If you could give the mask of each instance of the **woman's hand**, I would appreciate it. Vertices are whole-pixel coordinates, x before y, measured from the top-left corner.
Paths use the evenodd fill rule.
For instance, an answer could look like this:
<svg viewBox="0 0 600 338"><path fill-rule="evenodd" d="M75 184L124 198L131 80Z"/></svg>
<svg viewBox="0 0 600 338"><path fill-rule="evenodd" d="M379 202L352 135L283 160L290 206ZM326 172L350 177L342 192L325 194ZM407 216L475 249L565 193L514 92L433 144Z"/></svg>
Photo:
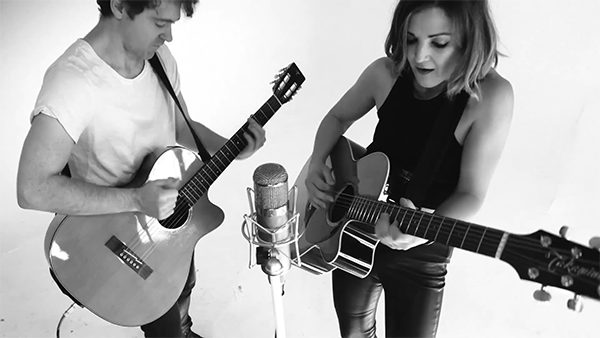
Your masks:
<svg viewBox="0 0 600 338"><path fill-rule="evenodd" d="M391 224L389 214L381 213L381 214L376 223L375 228L375 234L384 245L396 250L407 250L413 247L426 243L427 240L402 233L400 229L398 220L394 220ZM400 206L416 209L413 203L409 199L401 198L399 202Z"/></svg>
<svg viewBox="0 0 600 338"><path fill-rule="evenodd" d="M308 192L310 204L320 208L326 208L328 204L334 202L333 191L335 181L332 173L332 169L323 163L316 163L310 162L309 168L305 183Z"/></svg>

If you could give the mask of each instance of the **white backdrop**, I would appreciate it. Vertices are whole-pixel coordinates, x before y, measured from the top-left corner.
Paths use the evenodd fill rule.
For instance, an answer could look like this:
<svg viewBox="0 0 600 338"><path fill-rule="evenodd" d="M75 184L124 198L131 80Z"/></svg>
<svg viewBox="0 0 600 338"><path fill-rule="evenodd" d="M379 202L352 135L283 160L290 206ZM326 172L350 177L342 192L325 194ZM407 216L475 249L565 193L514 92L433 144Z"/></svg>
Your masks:
<svg viewBox="0 0 600 338"><path fill-rule="evenodd" d="M179 62L183 90L192 116L229 138L271 94L269 83L276 71L295 60L307 79L300 93L267 124L267 144L251 159L234 163L211 188L210 199L226 211L225 223L198 243L196 254L199 281L193 293L192 310L196 331L208 337L272 337L273 323L267 280L258 268L247 270L247 248L239 231L243 213L248 213L245 192L255 168L264 162L280 162L294 180L310 153L314 134L322 117L371 61L383 54L383 46L396 0L325 0L283 1L202 0L193 19L184 18L174 26L174 41L168 45ZM562 224L571 225L571 239L583 243L600 232L595 216L600 188L600 155L597 130L600 126L600 44L598 16L600 1L580 0L571 3L557 0L492 0L492 7L506 58L501 59L497 70L513 84L515 95L515 112L511 134L484 207L475 220L479 223L521 234L543 229L556 233ZM0 146L5 160L0 177L2 218L0 230L0 337L51 336L59 317L69 303L49 279L42 251L42 239L51 215L17 208L15 196L15 177L21 146L29 125L28 119L46 68L77 38L84 36L95 24L98 16L94 0L0 0L0 105L5 122L0 125ZM537 285L522 281L508 264L456 250L447 280L446 295L438 337L585 337L598 335L599 302L588 300L583 313L576 314L566 309L567 293L554 289L552 303L537 303L530 297ZM295 270L289 273L285 301L289 337L330 337L338 335L327 276L314 276ZM137 329L114 327L81 309L63 322L64 336L141 336ZM349 136L365 146L369 142L377 118L373 111L349 130Z"/></svg>

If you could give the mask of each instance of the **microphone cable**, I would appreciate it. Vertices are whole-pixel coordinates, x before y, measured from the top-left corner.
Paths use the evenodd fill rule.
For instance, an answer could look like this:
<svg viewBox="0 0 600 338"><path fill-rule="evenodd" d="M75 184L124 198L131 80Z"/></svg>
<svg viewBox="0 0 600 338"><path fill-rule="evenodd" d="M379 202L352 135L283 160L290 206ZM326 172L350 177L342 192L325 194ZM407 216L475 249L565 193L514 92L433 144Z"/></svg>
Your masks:
<svg viewBox="0 0 600 338"><path fill-rule="evenodd" d="M61 317L57 325L56 332L56 337L59 338L60 338L60 327L64 319L73 312L74 306L75 308L76 303L73 302L64 312Z"/></svg>

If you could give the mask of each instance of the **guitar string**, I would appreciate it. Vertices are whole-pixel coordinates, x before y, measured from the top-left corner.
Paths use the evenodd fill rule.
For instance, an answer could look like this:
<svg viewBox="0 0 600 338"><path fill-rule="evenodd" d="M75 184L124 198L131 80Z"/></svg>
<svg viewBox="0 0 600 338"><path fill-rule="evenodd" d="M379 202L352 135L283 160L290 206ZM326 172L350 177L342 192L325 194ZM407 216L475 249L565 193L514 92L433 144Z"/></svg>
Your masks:
<svg viewBox="0 0 600 338"><path fill-rule="evenodd" d="M539 270L551 273L553 275L557 275L555 271L549 270L549 266L547 261L537 259L531 256L527 256L513 250L513 247L520 247L518 239L517 241L512 241L508 243L502 256L510 265L510 261L518 263L523 263L524 261L526 265L533 265L530 267L535 267ZM370 203L374 206L380 208L380 211L390 208L389 204L378 201L374 201L371 199L365 199L368 201L362 201L359 199L354 207L351 205L347 213L348 214L356 213L361 203ZM578 285L585 284L597 287L598 281L593 279L588 276L576 276ZM595 262L584 260L578 260L579 263L583 263L588 262L589 265L594 265ZM558 285L552 285L565 289L569 288ZM416 210L408 209L410 211L416 212ZM422 216L426 215L423 212ZM533 280L539 283L541 282ZM498 232L502 231L496 230ZM432 216L431 214L427 214ZM484 234L485 236L485 229Z"/></svg>
<svg viewBox="0 0 600 338"><path fill-rule="evenodd" d="M155 226L157 222L163 227L170 229L176 228L181 222L189 217L189 209L194 206L184 202L176 203L173 214L166 219L166 224L160 224L160 220L153 218L147 224L147 230L143 229L138 229L137 234L130 242L129 246L134 252L142 242L142 236L146 235L150 238L156 235L163 228ZM232 142L239 154L247 145L246 141L243 137L243 132L248 132L248 123L246 122L234 136L230 140L237 136L241 140L237 140L243 144L242 150L238 148L238 143ZM232 155L233 153L228 146L229 140L206 164L202 166L198 172L203 171L210 177L209 173L203 169L207 168L213 172L216 176L213 181L221 174L215 173L210 166L212 158L218 158L217 154L221 153L223 148L227 148ZM265 120L264 125L268 120L281 106L281 105L274 110L269 101L271 98L265 103L272 111L270 116L263 112L264 104L254 115ZM146 260L155 249L157 245L153 240L146 250L139 256L141 260ZM205 187L199 182L206 190L198 196L198 200L207 192L209 187ZM185 187L188 182L192 182L193 185L197 187L193 180L196 176L195 174L190 180L183 185ZM190 198L186 196L184 190L183 195L191 202ZM226 170L226 167L219 171ZM230 162L234 160L235 156ZM219 170L218 165L215 164ZM219 159L222 164L224 163Z"/></svg>
<svg viewBox="0 0 600 338"><path fill-rule="evenodd" d="M540 246L540 243L529 239L523 240L518 237L512 236L511 241L504 250L501 258L512 256L523 257L531 257L532 253L542 257L550 251ZM490 228L484 228L480 239L473 238L474 241L467 241L471 245L462 245L462 248L473 247L477 244L477 249L472 251L479 253L486 252L491 257L495 257L495 253L497 249L504 232ZM600 261L600 256L594 260L581 257L577 259L577 264L587 265L592 267L597 266ZM554 249L555 252L560 253L569 258L573 257L569 250ZM421 219L415 223L419 227L420 220L426 216L431 217L429 224L435 219L432 214L421 213ZM497 240L496 243L483 241L484 237L489 234ZM540 266L546 266L549 262L542 260L529 259L535 262ZM379 204L380 209L390 207L385 203L376 200ZM438 223L433 227L439 229L435 237L439 236L440 226L443 223ZM356 213L356 209L351 211L352 205L348 211L348 214ZM452 236L452 229L448 234L448 241ZM406 211L413 211L413 216L418 210L408 209ZM591 268L592 272L598 272L597 268ZM488 229L496 232L496 235L492 232L487 232ZM467 231L463 234L458 236L466 236ZM425 234L430 230L427 227ZM414 221L410 220L409 226ZM536 245L532 246L533 241ZM366 202L370 204L375 202ZM600 254L594 251L594 254Z"/></svg>
<svg viewBox="0 0 600 338"><path fill-rule="evenodd" d="M549 250L539 246L542 244L534 239L523 238L518 235L514 235L503 231L477 225L483 228L483 232L480 239L473 238L474 242L466 242L472 244L469 246L473 247L476 241L478 244L478 249L481 244L484 236L491 233L486 230L491 230L492 237L494 232L501 233L500 236L505 233L511 236L511 242L513 246L521 249L525 249L529 253L545 254ZM437 216L434 214L422 213L422 216L430 217L429 224L434 223L434 231L437 227L440 232L440 226L444 221L444 217ZM600 256L595 260L584 258L580 258L576 261L591 265L598 264L595 262L600 262ZM571 257L571 251L568 249L558 249L554 248L553 250L558 253ZM398 206L392 206L399 209L399 212L410 212L414 213L418 212L417 210L405 208ZM490 243L484 243L483 248L492 249L494 253L497 248L497 245ZM386 209L388 204L380 201L374 201L373 203L379 204L380 210L382 205ZM594 253L589 256L600 254L595 251L589 251ZM452 235L452 230L448 235L448 241ZM429 225L425 232L426 235L429 231ZM482 249L474 250L474 251L479 253ZM591 250L593 249L583 247L584 249ZM474 223L463 222L471 225ZM419 227L419 222L417 222L417 227ZM468 232L464 232L464 237ZM463 245L462 247L467 247L467 245ZM366 198L371 201L374 200ZM417 230L415 234L419 231Z"/></svg>
<svg viewBox="0 0 600 338"><path fill-rule="evenodd" d="M155 235L162 230L163 227L169 229L175 229L189 217L189 210L193 206L180 199L180 203L176 203L173 214L166 218L162 224L157 220L161 227L155 227L155 231L151 236ZM220 156L221 151L220 151L198 170L198 174L194 175L189 181L184 184L181 190L184 190L188 182L192 182L192 184L196 185L194 180L204 173L207 176L214 182L219 175L213 179L209 172L204 168L207 168L211 170L213 174L217 174L210 167L212 159ZM155 241L151 243L141 255L142 260L146 260L152 253L156 247ZM206 188L201 180L199 183L205 191L198 194L198 199L200 199L208 190L211 184L210 182ZM232 141L232 144L239 153L241 151L236 143ZM142 238L138 237L134 239L137 247ZM233 153L229 147L228 142L223 146L228 148L230 153ZM237 137L239 138L239 130L232 138ZM186 197L191 202L190 198ZM183 192L185 197L185 191L184 192Z"/></svg>
<svg viewBox="0 0 600 338"><path fill-rule="evenodd" d="M398 213L403 212L404 217L408 212L412 213L413 218L416 213L420 212L422 215L421 219L426 215L430 220L429 224L434 223L434 229L437 228L440 232L440 227L443 223L446 218L435 214L430 214L422 212L412 209L399 206L391 206L392 208L396 208L398 211ZM370 202L376 206L387 208L389 204L379 201L374 201L373 199L347 195L359 200ZM485 234L485 231L488 229L503 233L502 231L484 227L480 226L485 229L481 239L472 238L474 241L479 243ZM421 222L416 222L417 229L413 232L408 234L418 235L419 229L419 223ZM348 205L347 200L340 198L341 201L346 201L346 203L337 203L340 205L347 207ZM464 222L469 226L462 237L465 237L468 232L469 228L472 223ZM412 217L411 219L407 224L407 231L413 223ZM426 235L429 231L430 225L424 230ZM448 242L452 236L452 233L448 233ZM466 244L476 244L472 242L469 242L471 239L469 238ZM466 247L469 245L464 245L464 241L460 247ZM537 243L539 242L532 240L528 240L533 243ZM400 222L400 224L405 224L404 222ZM543 249L539 252L545 252ZM490 247L486 245L489 250Z"/></svg>
<svg viewBox="0 0 600 338"><path fill-rule="evenodd" d="M342 203L335 203L344 207L347 207L350 212L352 205L352 201L356 199L359 204L364 203L370 203L382 210L390 207L398 209L398 213L403 212L405 213L412 212L414 217L417 212L421 212L421 219L425 216L430 217L429 224L434 223L434 231L436 227L440 232L440 225L443 224L445 217L434 214L427 213L417 210L395 205L390 205L388 203L350 194L341 193L338 199L342 201ZM517 243L519 248L529 249L530 252L543 253L549 251L543 248L539 248L540 242L533 239L517 237L512 235L512 242ZM479 227L483 228L484 231L480 239L472 238L478 243L476 247L480 247L482 241L488 229L498 232L506 233L503 231L478 225ZM484 243L484 249L486 248L490 250L498 247L492 243ZM560 249L553 249L557 252L567 255L571 254L570 250ZM594 264L591 260L580 259L579 262L587 262ZM408 230L413 223L412 219L408 223ZM425 230L425 236L429 231L429 225ZM448 241L452 236L451 231L448 235ZM476 243L467 241L467 244L472 244L471 247ZM463 222L470 226L474 223ZM415 223L418 229L420 221ZM419 233L417 228L414 233L415 234ZM468 247L463 242L462 247ZM468 230L464 232L464 237L468 232ZM483 251L480 249L474 251L477 252ZM345 199L345 197L350 197L349 199ZM374 221L370 223L375 223Z"/></svg>

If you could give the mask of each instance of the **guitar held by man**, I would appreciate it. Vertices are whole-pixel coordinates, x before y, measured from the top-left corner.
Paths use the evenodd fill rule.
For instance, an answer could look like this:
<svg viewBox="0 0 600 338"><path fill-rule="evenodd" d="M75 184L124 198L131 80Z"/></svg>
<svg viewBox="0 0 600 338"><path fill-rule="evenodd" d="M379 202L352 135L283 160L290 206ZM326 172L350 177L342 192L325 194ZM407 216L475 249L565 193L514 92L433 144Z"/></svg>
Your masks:
<svg viewBox="0 0 600 338"><path fill-rule="evenodd" d="M193 151L179 146L166 148L148 155L134 178L127 186L138 187L149 181L170 178L177 178L177 200L173 214L163 219L156 218L137 212L130 212L102 215L74 216L56 215L46 232L45 251L49 264L58 281L74 300L109 322L125 326L133 326L148 323L165 313L177 299L185 283L194 247L200 238L218 227L224 219L223 211L208 200L207 193L210 186L247 145L244 135L248 127L248 121L205 164ZM273 94L252 117L259 125L264 126L279 108L291 99L299 89L305 78L293 62L277 75L273 88Z"/></svg>

